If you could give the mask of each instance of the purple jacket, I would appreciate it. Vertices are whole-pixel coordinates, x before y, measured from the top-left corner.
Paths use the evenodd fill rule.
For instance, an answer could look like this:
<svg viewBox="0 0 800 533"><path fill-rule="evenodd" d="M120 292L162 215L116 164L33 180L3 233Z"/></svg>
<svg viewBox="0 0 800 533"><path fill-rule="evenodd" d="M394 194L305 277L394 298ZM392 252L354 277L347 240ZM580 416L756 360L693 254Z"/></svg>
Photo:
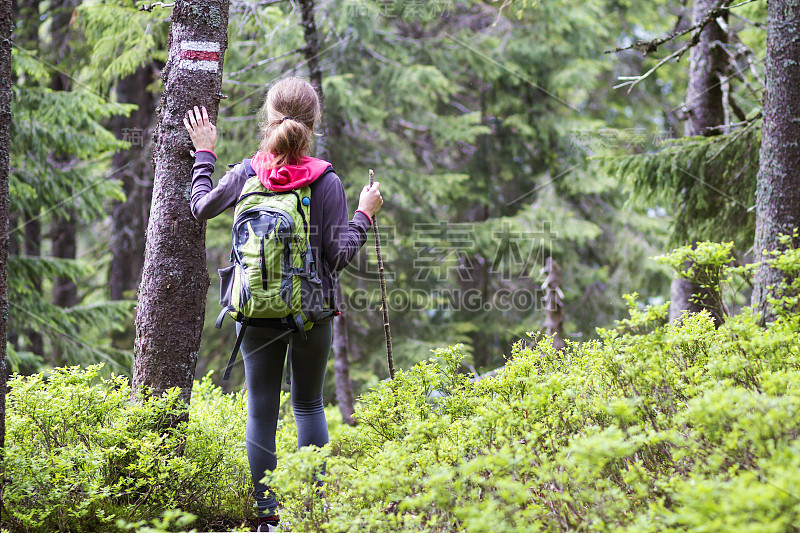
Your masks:
<svg viewBox="0 0 800 533"><path fill-rule="evenodd" d="M366 241L372 222L365 213L357 210L352 220L348 220L348 213L344 187L339 177L333 172L328 172L311 183L310 228L310 245L317 261L322 267L320 273L324 297L331 302L335 302L335 290L339 273L355 256ZM191 212L196 219L203 220L215 217L236 204L248 176L243 164L239 163L219 180L214 188L211 177L215 167L216 157L212 152L200 151L195 154L191 192Z"/></svg>

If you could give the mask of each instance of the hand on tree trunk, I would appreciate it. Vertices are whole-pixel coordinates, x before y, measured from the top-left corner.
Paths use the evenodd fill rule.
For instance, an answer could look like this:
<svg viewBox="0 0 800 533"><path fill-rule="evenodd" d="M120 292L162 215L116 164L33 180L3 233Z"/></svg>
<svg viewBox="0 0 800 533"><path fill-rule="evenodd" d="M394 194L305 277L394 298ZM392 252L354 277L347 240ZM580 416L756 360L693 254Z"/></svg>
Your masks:
<svg viewBox="0 0 800 533"><path fill-rule="evenodd" d="M205 107L199 108L194 105L194 110L190 109L187 114L188 118L183 119L184 125L188 131L196 151L212 151L213 153L217 139L217 131L215 125L210 121L207 111Z"/></svg>

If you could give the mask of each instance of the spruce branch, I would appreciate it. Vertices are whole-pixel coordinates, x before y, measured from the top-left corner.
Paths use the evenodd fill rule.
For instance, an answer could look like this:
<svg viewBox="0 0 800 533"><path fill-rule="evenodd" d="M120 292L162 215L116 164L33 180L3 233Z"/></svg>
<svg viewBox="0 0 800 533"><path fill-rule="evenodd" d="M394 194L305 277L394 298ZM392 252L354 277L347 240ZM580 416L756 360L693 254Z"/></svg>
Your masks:
<svg viewBox="0 0 800 533"><path fill-rule="evenodd" d="M395 373L392 350L392 340L389 321L387 295L379 232L375 215L372 215L372 222L373 230L375 237L375 244L379 273L379 278L381 293L382 310L384 325L384 330L386 342L387 356L390 378L394 379ZM374 183L374 172L371 168L369 171L369 180L370 188Z"/></svg>
<svg viewBox="0 0 800 533"><path fill-rule="evenodd" d="M705 163L709 163L722 153L728 147L735 142L749 130L762 116L762 112L760 111L752 117L741 122L728 125L728 127L732 127L745 126L738 132L727 142L710 158Z"/></svg>

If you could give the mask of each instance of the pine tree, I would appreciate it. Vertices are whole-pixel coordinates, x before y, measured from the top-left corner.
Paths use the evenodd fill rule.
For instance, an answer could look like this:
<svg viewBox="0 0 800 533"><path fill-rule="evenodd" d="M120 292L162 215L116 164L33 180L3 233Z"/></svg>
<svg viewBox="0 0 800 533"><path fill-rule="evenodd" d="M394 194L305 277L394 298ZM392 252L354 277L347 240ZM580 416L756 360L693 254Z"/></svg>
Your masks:
<svg viewBox="0 0 800 533"><path fill-rule="evenodd" d="M17 7L18 12L17 18L20 22L15 35L15 42L27 50L31 50L36 55L40 54L41 50L39 33L40 27L40 0L22 0ZM24 226L24 238L23 247L25 255L33 257L41 256L42 227L39 211L27 213L23 213ZM28 350L39 357L44 355L43 337L36 326L32 328L25 330L24 335L28 342ZM41 280L37 275L29 280L33 293L41 298L42 292Z"/></svg>
<svg viewBox="0 0 800 533"><path fill-rule="evenodd" d="M115 116L108 126L117 138L129 142L129 147L114 154L112 171L114 176L122 181L125 199L113 202L108 241L111 257L108 266L108 298L116 301L135 298L142 270L153 179L152 152L152 133L155 127L157 101L161 86L159 72L164 66L169 26L162 21L164 7L141 10L125 1L117 2L112 1L108 3L89 4L79 7L76 25L85 39L89 61L82 69L87 83L100 93L121 103L134 104L136 108L129 117ZM135 328L132 320L125 322L125 328L113 334L114 346L126 348L134 344Z"/></svg>
<svg viewBox="0 0 800 533"><path fill-rule="evenodd" d="M122 197L118 184L107 176L107 168L104 164L117 149L125 146L100 124L113 115L130 113L130 107L110 103L83 87L67 91L53 91L50 87L54 72L52 64L39 58L34 52L15 47L12 54L16 83L12 84L14 120L11 141L10 195L16 213L36 213L39 221L62 212L71 212L80 221L97 220L105 214L107 200ZM11 328L22 333L29 327L41 333L59 362L72 364L105 361L113 371L124 372L129 366L129 353L109 347L107 340L108 332L130 318L130 302L108 303L96 296L89 284L96 270L96 263L89 259L69 259L12 254L9 258L8 280ZM34 280L43 280L42 289L46 293L53 289L51 281L59 278L82 282L83 288L77 305L64 308L39 295ZM18 372L33 372L47 364L40 355L25 349L16 350L10 345L11 367ZM23 250L25 227L17 224L10 228L10 235L18 250ZM62 64L59 69L66 72L67 65Z"/></svg>
<svg viewBox="0 0 800 533"><path fill-rule="evenodd" d="M677 32L682 35L691 34L684 42L674 42L676 32L658 31L659 37L651 36L621 49L637 48L649 55L670 45L676 49L665 57L680 57L688 50L692 50L687 96L682 107L690 119L685 128L686 136L680 139L667 139L651 150L625 155L601 156L598 169L613 175L632 188L632 200L655 211L665 209L671 216L669 247L706 240L735 242L737 260L746 262L756 223L751 208L759 162L761 105L755 96L762 84L757 59L764 50L762 22L764 18L763 5L750 4L724 24L728 7L723 3L701 1L694 5L694 19L708 24L699 26L693 24ZM656 63L662 65L651 77L631 76L620 87L638 83L637 87L656 81L653 77L663 72L673 84L684 69L680 63L663 63L663 59ZM688 303L689 295L699 293L701 297L694 310L712 306L703 290L695 286L673 294L672 318ZM744 297L739 297L738 304L744 303ZM710 309L719 317L720 310Z"/></svg>
<svg viewBox="0 0 800 533"><path fill-rule="evenodd" d="M564 276L573 292L564 295L570 321L564 329L587 334L623 306L615 287L645 279L648 296L663 286L663 277L643 275L621 251L635 246L639 258L647 254L646 232L619 213L624 202L615 180L598 180L586 169L587 157L575 149L569 129L588 130L605 117L586 102L601 101L609 92L594 86L586 72L603 72L610 20L605 2L562 2L532 4L521 16L501 15L492 6L466 2L431 2L420 8L404 2L351 2L330 12L339 40L332 74L325 77L331 150L334 165L346 176L369 164L381 168L382 183L392 195L381 215L396 232L387 238L387 270L393 274L398 294L433 295L423 309L416 302L395 315L397 331L414 333L399 337L395 346L400 367L419 359L429 346L465 340L477 366L497 366L505 347L544 320L535 279L545 254L568 266ZM373 371L382 349L380 332L360 314L352 313L353 329L364 339L359 349L373 356L365 361ZM374 308L378 306L371 266L363 258L347 272L357 277L345 298L371 294ZM492 305L498 294L532 295L503 311ZM633 237L620 246L614 238L621 225ZM581 301L573 313L569 305Z"/></svg>
<svg viewBox="0 0 800 533"><path fill-rule="evenodd" d="M169 46L169 57L162 75L164 87L158 111L159 117L154 136L155 147L153 157L155 168L153 194L142 277L137 308L135 354L133 381L134 394L148 393L157 395L172 387L181 388L180 399L189 403L197 361L204 319L206 294L209 284L205 250L205 223L194 219L190 211L188 193L190 189L192 164L191 143L182 123L187 111L194 106L206 106L212 122L217 123L224 55L227 45L228 0L207 0L192 2L177 0L172 11Z"/></svg>

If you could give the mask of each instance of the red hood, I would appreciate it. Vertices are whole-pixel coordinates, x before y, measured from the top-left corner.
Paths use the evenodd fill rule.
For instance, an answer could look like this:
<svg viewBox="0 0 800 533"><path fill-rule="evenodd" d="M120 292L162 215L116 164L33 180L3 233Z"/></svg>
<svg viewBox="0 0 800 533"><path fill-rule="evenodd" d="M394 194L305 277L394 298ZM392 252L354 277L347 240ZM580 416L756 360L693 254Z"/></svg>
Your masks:
<svg viewBox="0 0 800 533"><path fill-rule="evenodd" d="M319 177L331 166L330 162L307 156L303 157L301 164L278 167L271 167L272 154L264 153L259 150L251 160L251 165L261 182L267 189L278 192L283 192L304 187L315 181Z"/></svg>

